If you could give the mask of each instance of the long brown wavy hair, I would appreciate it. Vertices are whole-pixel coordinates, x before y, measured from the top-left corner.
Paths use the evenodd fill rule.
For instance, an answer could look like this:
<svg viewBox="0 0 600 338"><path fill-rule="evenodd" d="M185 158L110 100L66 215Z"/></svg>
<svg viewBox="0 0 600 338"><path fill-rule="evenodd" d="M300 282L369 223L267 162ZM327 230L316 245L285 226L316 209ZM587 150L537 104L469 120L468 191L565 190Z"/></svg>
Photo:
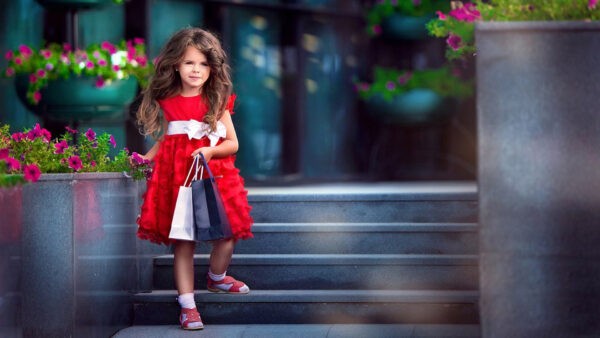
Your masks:
<svg viewBox="0 0 600 338"><path fill-rule="evenodd" d="M164 115L160 114L160 108L158 100L170 98L179 94L182 89L181 79L179 73L175 71L177 65L182 62L187 46L193 46L205 55L210 68L209 78L202 87L202 100L209 108L203 119L204 122L210 125L211 130L216 130L216 124L222 115L233 87L230 75L230 67L227 62L227 57L216 34L199 28L188 27L181 30L172 35L160 52L155 65L155 72L149 84L142 92L143 98L136 114L138 125L144 127L139 131L143 135L150 135L156 141L164 135Z"/></svg>

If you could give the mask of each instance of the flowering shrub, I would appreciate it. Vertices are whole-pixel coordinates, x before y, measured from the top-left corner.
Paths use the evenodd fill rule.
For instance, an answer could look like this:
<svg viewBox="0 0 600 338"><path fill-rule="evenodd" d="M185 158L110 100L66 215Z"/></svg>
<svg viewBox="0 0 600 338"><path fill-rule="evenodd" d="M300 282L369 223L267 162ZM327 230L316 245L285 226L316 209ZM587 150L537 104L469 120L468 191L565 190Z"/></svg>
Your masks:
<svg viewBox="0 0 600 338"><path fill-rule="evenodd" d="M386 18L395 13L402 14L408 16L420 17L426 14L435 12L436 10L445 11L450 10L450 3L446 0L377 0L374 6L368 11L366 16L367 20L367 33L372 36L380 35L382 33L381 22Z"/></svg>
<svg viewBox="0 0 600 338"><path fill-rule="evenodd" d="M395 96L417 88L429 88L443 97L452 97L465 98L473 95L473 80L461 80L458 68L451 71L448 65L438 69L419 70L411 71L402 71L390 68L375 67L374 72L374 82L371 84L364 82L360 82L354 77L355 88L361 99L366 100L376 93L380 93L386 100L390 101Z"/></svg>
<svg viewBox="0 0 600 338"><path fill-rule="evenodd" d="M116 143L114 137L106 133L98 136L91 128L84 133L79 133L79 143L74 145L73 136L79 132L67 127L65 133L59 138L53 140L49 131L37 125L32 129L26 129L22 132L10 134L8 125L0 126L0 186L10 186L28 181L33 182L37 181L41 173L105 172L123 172L135 179L148 178L151 172L149 161L143 159L136 153L129 155L129 150L124 147L112 161L107 155L110 147L116 148ZM134 165L130 164L130 157Z"/></svg>
<svg viewBox="0 0 600 338"><path fill-rule="evenodd" d="M437 12L438 18L431 21L426 26L432 36L446 38L447 47L446 56L449 60L464 58L468 55L474 55L475 51L474 40L474 21L526 21L571 20L600 20L600 7L597 0L490 0L486 2L482 0L474 0L473 3L462 3L458 1L452 2L456 5L449 13Z"/></svg>
<svg viewBox="0 0 600 338"><path fill-rule="evenodd" d="M47 47L35 50L26 45L22 45L16 50L9 51L4 55L8 62L8 66L2 73L6 78L18 74L29 74L29 85L27 93L28 100L33 104L37 104L41 99L40 89L44 88L49 82L60 78L67 79L74 75L79 76L83 75L96 78L96 86L100 88L112 81L135 76L141 86L145 86L154 69L145 54L145 48L144 39L137 38L132 41L121 41L117 46L107 42L91 45L85 50L79 49L73 50L69 44L50 43Z"/></svg>

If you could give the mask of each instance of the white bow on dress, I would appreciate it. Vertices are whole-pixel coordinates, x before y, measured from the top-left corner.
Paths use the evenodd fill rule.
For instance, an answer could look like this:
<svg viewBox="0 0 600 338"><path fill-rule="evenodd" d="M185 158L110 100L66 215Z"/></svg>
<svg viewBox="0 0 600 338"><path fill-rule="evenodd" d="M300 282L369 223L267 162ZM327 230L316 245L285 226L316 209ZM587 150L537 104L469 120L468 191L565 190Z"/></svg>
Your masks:
<svg viewBox="0 0 600 338"><path fill-rule="evenodd" d="M187 134L190 140L194 138L200 139L206 135L210 141L210 146L215 146L219 139L220 138L226 138L226 127L221 121L217 121L216 131L208 132L210 128L209 124L192 119L188 120L170 121L168 125L167 135L180 134Z"/></svg>

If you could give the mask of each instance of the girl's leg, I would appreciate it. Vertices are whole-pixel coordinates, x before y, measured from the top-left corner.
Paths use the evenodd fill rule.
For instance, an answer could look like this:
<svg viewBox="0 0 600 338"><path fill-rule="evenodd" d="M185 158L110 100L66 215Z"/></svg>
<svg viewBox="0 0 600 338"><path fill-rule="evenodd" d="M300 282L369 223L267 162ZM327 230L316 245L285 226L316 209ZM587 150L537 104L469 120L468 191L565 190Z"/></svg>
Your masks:
<svg viewBox="0 0 600 338"><path fill-rule="evenodd" d="M234 242L233 238L210 242L213 246L210 257L210 270L213 274L217 274L219 275L225 273L230 263L232 256L234 248Z"/></svg>
<svg viewBox="0 0 600 338"><path fill-rule="evenodd" d="M196 243L191 241L178 241L175 242L174 263L174 275L177 289L179 295L186 293L194 293L194 266L193 258L195 246Z"/></svg>

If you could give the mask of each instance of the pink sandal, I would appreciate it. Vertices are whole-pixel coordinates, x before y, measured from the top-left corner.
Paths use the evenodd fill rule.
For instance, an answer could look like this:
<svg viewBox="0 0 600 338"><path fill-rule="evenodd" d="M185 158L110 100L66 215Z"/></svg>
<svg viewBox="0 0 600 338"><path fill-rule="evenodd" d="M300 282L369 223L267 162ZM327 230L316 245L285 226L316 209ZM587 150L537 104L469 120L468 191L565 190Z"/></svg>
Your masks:
<svg viewBox="0 0 600 338"><path fill-rule="evenodd" d="M237 280L230 276L225 276L224 280L218 281L213 281L207 273L207 287L208 291L215 292L222 292L236 294L246 294L250 292L249 288L246 284L242 282Z"/></svg>
<svg viewBox="0 0 600 338"><path fill-rule="evenodd" d="M181 313L179 318L181 326L184 330L198 330L203 329L203 324L199 314L196 308L190 309L186 308L182 308Z"/></svg>

